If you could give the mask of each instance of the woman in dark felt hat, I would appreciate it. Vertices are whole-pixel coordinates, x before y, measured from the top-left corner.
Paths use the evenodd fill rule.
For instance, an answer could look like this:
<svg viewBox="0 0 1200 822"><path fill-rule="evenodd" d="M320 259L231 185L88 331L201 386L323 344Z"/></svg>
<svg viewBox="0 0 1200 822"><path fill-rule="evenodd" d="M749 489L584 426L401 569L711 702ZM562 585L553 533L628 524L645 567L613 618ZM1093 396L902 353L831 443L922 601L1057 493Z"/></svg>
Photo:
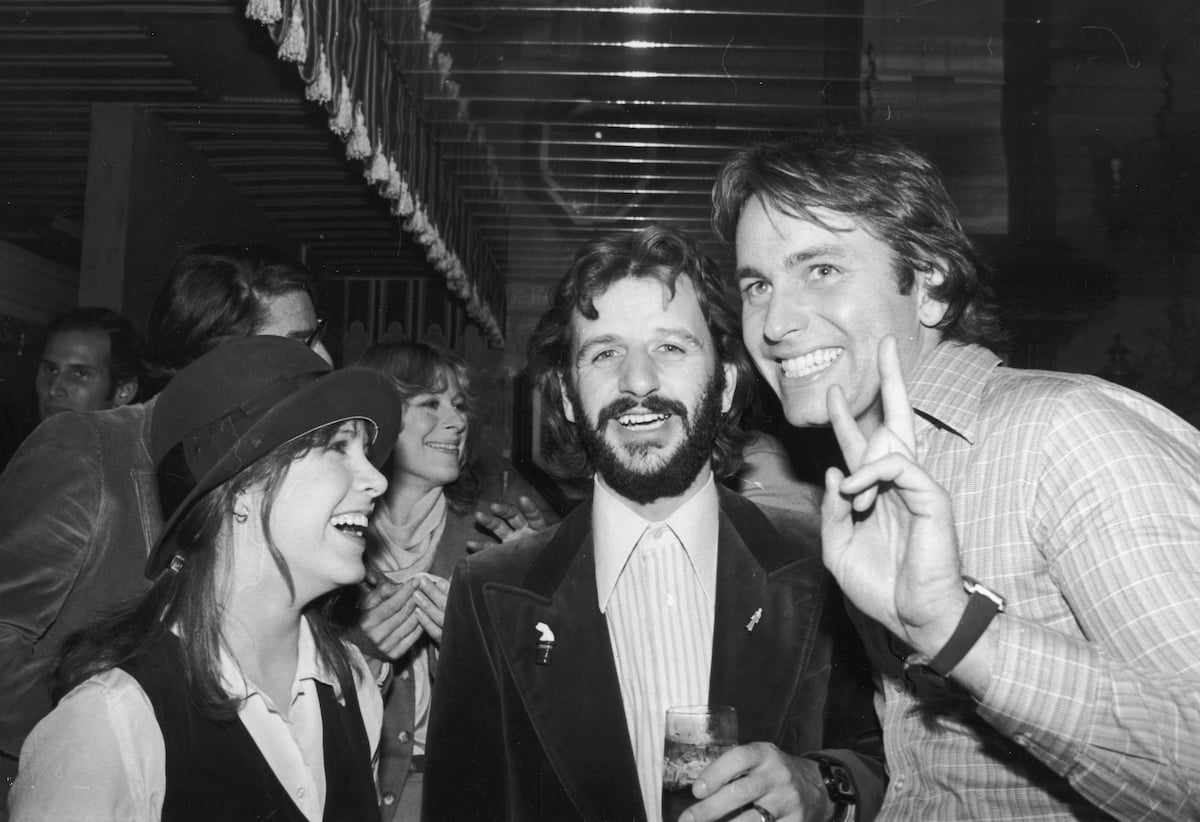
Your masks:
<svg viewBox="0 0 1200 822"><path fill-rule="evenodd" d="M335 371L301 343L277 337L254 337L227 342L181 371L159 397L152 421L152 440L166 525L146 564L152 587L143 599L72 640L56 671L61 702L25 741L12 803L13 819L377 820L374 762L383 707L377 686L359 651L340 637L323 613L336 589L362 581L366 525L373 506L388 484L378 468L396 441L403 405L392 380L368 368Z"/></svg>

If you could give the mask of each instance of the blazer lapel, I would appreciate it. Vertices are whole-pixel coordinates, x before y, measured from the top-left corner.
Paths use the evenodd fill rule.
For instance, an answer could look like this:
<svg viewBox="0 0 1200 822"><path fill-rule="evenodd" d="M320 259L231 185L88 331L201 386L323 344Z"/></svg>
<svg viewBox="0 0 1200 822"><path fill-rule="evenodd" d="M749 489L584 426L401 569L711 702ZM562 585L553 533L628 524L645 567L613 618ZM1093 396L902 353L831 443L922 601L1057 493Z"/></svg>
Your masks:
<svg viewBox="0 0 1200 822"><path fill-rule="evenodd" d="M527 713L556 775L582 816L589 819L644 819L645 815L605 618L598 609L589 504L565 521L531 567L520 587L496 584L485 587L486 604L500 646ZM538 623L546 623L556 637L548 664L537 665Z"/></svg>
<svg viewBox="0 0 1200 822"><path fill-rule="evenodd" d="M740 499L732 500L722 491L718 546L718 575L709 702L734 705L739 712L739 736L743 742L778 740L793 696L804 675L814 643L825 594L824 571L819 554L803 553L803 546L788 545L758 508Z"/></svg>

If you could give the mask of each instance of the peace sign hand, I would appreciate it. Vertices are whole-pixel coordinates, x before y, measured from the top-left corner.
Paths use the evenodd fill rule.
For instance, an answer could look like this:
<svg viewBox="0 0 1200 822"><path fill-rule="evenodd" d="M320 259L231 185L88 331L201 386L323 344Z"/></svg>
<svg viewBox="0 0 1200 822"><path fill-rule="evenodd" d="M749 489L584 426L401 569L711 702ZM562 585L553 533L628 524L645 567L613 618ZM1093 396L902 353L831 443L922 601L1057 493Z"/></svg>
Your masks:
<svg viewBox="0 0 1200 822"><path fill-rule="evenodd" d="M831 387L827 401L831 422L851 474L847 478L835 467L826 472L826 492L822 508L824 562L857 607L918 650L934 654L954 631L965 604L951 502L946 491L917 463L914 414L907 394L894 337L881 340L878 357L884 422L873 431L864 429L853 417L840 387Z"/></svg>

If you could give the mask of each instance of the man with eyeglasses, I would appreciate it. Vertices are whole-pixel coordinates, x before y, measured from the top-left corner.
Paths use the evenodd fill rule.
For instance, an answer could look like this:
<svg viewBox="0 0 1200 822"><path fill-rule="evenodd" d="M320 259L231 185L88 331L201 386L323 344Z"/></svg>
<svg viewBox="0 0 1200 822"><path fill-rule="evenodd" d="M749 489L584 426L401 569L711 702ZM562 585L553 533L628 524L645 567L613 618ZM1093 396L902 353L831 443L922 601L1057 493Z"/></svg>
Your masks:
<svg viewBox="0 0 1200 822"><path fill-rule="evenodd" d="M146 403L95 412L58 414L47 420L26 439L0 478L0 635L0 820L4 820L8 787L17 771L17 756L26 734L50 708L50 674L63 639L101 613L142 592L148 584L142 573L146 556L163 524L148 443L153 399ZM227 339L257 335L276 335L302 340L330 363L332 359L320 340L326 326L313 307L319 280L298 261L277 250L264 246L204 245L185 253L175 264L150 314L148 344L160 380L165 380L193 360Z"/></svg>

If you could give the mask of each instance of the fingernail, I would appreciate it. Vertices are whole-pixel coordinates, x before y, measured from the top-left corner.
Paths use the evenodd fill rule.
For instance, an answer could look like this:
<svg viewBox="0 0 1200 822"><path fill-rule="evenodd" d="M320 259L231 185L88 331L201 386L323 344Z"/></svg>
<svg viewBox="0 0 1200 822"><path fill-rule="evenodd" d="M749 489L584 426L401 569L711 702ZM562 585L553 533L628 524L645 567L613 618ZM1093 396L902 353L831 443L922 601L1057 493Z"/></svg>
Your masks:
<svg viewBox="0 0 1200 822"><path fill-rule="evenodd" d="M706 784L703 779L698 779L694 782L693 793L697 798L705 798L708 794L708 789ZM683 822L682 816L680 822Z"/></svg>

